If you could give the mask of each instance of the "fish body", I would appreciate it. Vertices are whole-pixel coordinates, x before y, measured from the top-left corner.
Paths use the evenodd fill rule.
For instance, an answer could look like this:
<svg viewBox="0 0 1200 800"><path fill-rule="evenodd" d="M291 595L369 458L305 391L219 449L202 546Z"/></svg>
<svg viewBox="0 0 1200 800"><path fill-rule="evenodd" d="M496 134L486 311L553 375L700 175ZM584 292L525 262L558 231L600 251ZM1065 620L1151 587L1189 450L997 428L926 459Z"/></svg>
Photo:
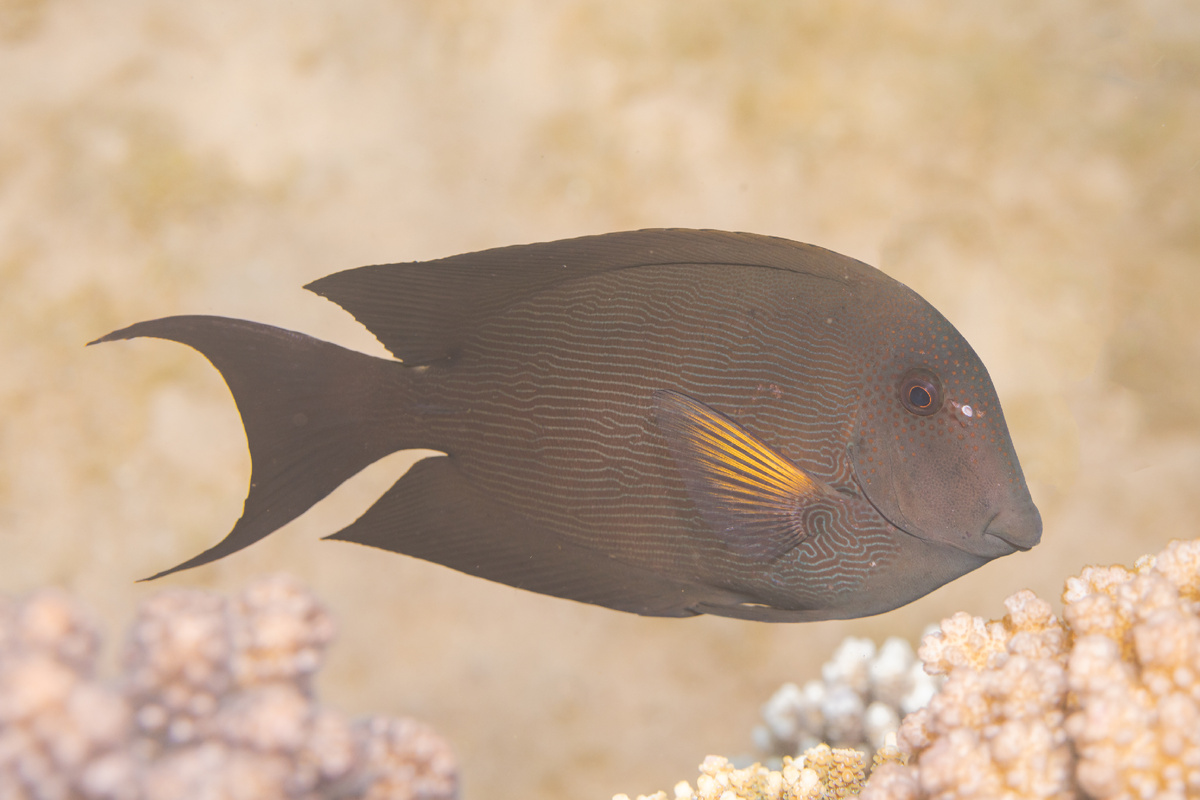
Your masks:
<svg viewBox="0 0 1200 800"><path fill-rule="evenodd" d="M995 558L1036 544L1042 531L987 370L953 326L914 292L870 266L820 248L775 238L713 231L648 230L497 249L427 262L364 267L330 275L306 287L344 307L400 360L377 359L299 334L251 322L214 317L175 317L140 323L97 340L151 336L184 342L205 353L227 380L245 424L254 467L245 512L225 541L175 569L205 564L258 540L297 516L365 466L395 450L426 447L446 454L420 461L358 520L332 537L400 552L529 590L647 615L684 616L705 613L778 622L866 616L898 607Z"/></svg>

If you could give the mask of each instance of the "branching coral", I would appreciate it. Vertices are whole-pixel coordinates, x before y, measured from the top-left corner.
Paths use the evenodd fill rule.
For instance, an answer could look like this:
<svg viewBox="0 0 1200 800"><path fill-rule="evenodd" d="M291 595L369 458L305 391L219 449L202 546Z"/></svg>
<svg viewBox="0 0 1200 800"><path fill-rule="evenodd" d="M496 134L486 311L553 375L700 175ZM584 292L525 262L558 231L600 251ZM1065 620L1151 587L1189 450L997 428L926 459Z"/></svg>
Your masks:
<svg viewBox="0 0 1200 800"><path fill-rule="evenodd" d="M124 772L123 759L117 751L131 729L130 706L117 690L93 680L94 665L101 641L96 628L80 607L59 591L45 590L20 603L6 599L0 607L0 796L64 798L87 786L100 790L90 796L105 797L104 790L118 782Z"/></svg>
<svg viewBox="0 0 1200 800"><path fill-rule="evenodd" d="M889 765L873 777L862 797L871 798L1179 798L1200 797L1200 541L1172 542L1159 556L1142 558L1132 570L1121 567L1089 568L1067 582L1062 622L1054 617L1048 603L1025 591L1007 599L1008 616L992 623L960 613L943 622L941 631L925 638L919 653L931 673L948 673L947 683L926 709L905 718L897 738L902 749L911 755L910 766Z"/></svg>
<svg viewBox="0 0 1200 800"><path fill-rule="evenodd" d="M849 796L860 789L863 800L965 800L972 798L1091 800L1182 800L1200 797L1200 540L1172 542L1160 555L1140 559L1134 567L1088 568L1066 583L1062 620L1054 615L1049 603L1024 590L1005 600L1007 615L991 622L961 612L943 621L939 629L924 638L918 654L926 672L946 680L927 706L905 716L897 735L899 753L886 749L867 780L840 782L823 773L817 795L815 772L803 784L789 759L779 774L757 766L735 771L722 759L709 759L695 791L683 782L675 788L678 798L780 798ZM816 705L789 700L779 718L799 720L794 729L803 729ZM863 663L870 649L851 639L830 664ZM844 685L855 686L862 674L849 669ZM818 750L808 750L806 767L819 762ZM825 753L857 753L825 749Z"/></svg>
<svg viewBox="0 0 1200 800"><path fill-rule="evenodd" d="M700 765L701 773L694 788L686 781L679 782L673 789L674 800L832 800L857 796L863 788L866 770L862 753L854 749L833 749L822 743L811 748L798 758L784 757L780 770L772 770L757 763L742 769L736 768L724 757L710 756ZM886 747L875 755L875 764L899 763L902 757L894 747ZM640 795L637 800L669 800L666 791L660 791L652 795ZM628 795L616 795L613 800L629 800Z"/></svg>
<svg viewBox="0 0 1200 800"><path fill-rule="evenodd" d="M95 677L101 636L77 604L61 592L46 589L20 601L0 599L0 797L7 798L248 798L360 798L370 800L451 798L456 795L456 768L447 744L427 727L412 720L370 718L353 723L316 703L310 682L335 631L331 617L313 596L293 580L282 576L259 580L231 601L201 591L167 590L143 603L129 633L123 678L115 684Z"/></svg>
<svg viewBox="0 0 1200 800"><path fill-rule="evenodd" d="M1095 797L1136 797L1179 798L1200 796L1200 541L1174 543L1156 558L1140 560L1132 572L1120 568L1088 569L1067 584L1064 615L1077 640L1067 664L1068 686L1075 699L1066 726L1080 759L1076 774L1080 789Z"/></svg>
<svg viewBox="0 0 1200 800"><path fill-rule="evenodd" d="M888 638L879 649L872 640L851 637L845 640L822 669L822 679L806 682L802 688L792 683L784 684L762 708L764 725L754 730L755 741L758 748L772 755L797 755L821 743L859 749L869 756L884 745L887 736L896 732L901 716L924 706L937 690L940 680L929 675L923 670L908 642L897 637Z"/></svg>
<svg viewBox="0 0 1200 800"><path fill-rule="evenodd" d="M927 707L905 718L898 737L901 749L919 756L920 787L932 797L1058 797L1070 789L1071 755L1063 725L1067 686L1064 653L1067 638L1048 604L1026 590L1005 601L1009 614L1001 621L987 623L960 613L946 620L941 631L927 636L918 652L928 671L950 677Z"/></svg>

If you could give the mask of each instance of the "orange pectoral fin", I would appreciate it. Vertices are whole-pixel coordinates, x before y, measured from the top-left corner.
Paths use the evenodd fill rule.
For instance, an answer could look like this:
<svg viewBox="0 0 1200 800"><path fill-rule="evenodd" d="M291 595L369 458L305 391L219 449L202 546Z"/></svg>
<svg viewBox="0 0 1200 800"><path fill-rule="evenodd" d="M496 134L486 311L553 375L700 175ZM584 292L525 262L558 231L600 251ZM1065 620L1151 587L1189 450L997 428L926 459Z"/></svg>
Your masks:
<svg viewBox="0 0 1200 800"><path fill-rule="evenodd" d="M658 390L653 395L658 426L664 435L691 496L706 523L737 554L772 559L796 547L807 535L801 522L804 506L833 491L731 420L698 401L672 390Z"/></svg>

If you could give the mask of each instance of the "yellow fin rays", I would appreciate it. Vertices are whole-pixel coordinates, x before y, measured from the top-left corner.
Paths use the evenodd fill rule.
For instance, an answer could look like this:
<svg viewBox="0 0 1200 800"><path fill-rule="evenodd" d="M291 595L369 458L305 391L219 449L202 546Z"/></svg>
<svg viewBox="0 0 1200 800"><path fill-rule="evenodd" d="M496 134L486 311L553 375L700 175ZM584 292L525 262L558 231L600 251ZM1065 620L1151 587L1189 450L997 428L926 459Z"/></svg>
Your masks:
<svg viewBox="0 0 1200 800"><path fill-rule="evenodd" d="M692 498L705 521L732 550L745 555L773 558L797 546L806 536L801 517L803 506L833 491L734 422L693 398L668 389L654 392L657 420Z"/></svg>

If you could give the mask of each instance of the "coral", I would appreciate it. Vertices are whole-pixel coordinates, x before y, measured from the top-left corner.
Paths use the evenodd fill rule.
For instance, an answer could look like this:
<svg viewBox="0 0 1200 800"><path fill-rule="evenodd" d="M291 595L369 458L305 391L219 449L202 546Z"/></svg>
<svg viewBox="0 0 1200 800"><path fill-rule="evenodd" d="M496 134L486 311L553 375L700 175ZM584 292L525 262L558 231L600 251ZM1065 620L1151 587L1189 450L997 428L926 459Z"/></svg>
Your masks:
<svg viewBox="0 0 1200 800"><path fill-rule="evenodd" d="M1171 542L1159 555L1140 558L1134 567L1088 567L1065 584L1063 618L1056 618L1049 603L1026 590L1005 600L1007 615L993 622L958 612L923 639L918 655L927 673L945 681L927 704L904 717L893 747L878 751L869 779L862 781L863 761L857 750L809 749L799 762L784 757L784 768L776 773L758 765L739 771L717 756L706 760L695 791L685 782L675 787L675 798L744 799L859 796L863 800L964 800L971 798L1094 800L1182 800L1200 797L1200 540ZM793 732L832 731L825 717L831 695L863 697L864 687L893 699L904 694L904 681L871 677L879 661L902 665L903 658L875 656L870 642L847 640L823 672L826 681L782 688L763 711L778 742ZM884 669L883 675L903 675L903 670ZM647 800L667 800L661 791Z"/></svg>
<svg viewBox="0 0 1200 800"><path fill-rule="evenodd" d="M366 745L366 758L370 773L370 788L363 796L363 800L388 800L395 798L418 800L456 797L456 769L453 757L443 739L427 726L414 720L377 717L357 721L356 727Z"/></svg>
<svg viewBox="0 0 1200 800"><path fill-rule="evenodd" d="M1095 797L1200 797L1200 540L1186 543L1175 542L1155 559L1142 559L1133 572L1089 569L1067 583L1064 614L1077 639L1067 663L1067 682L1075 701L1066 725L1080 760L1075 774L1082 790Z"/></svg>
<svg viewBox="0 0 1200 800"><path fill-rule="evenodd" d="M925 673L906 639L889 637L879 649L872 640L850 637L842 643L822 669L822 680L808 681L802 688L793 683L784 684L765 704L762 711L764 724L754 731L757 748L774 756L796 755L821 743L862 750L867 756L883 746L888 735L897 731L901 716L924 706L937 690L940 680Z"/></svg>
<svg viewBox="0 0 1200 800"><path fill-rule="evenodd" d="M316 702L311 683L335 630L331 616L310 593L286 575L258 580L232 600L197 590L166 590L143 602L129 631L122 676L116 682L99 680L94 672L102 637L77 603L58 590L41 590L22 600L0 598L0 797L27 798L217 798L359 798L369 800L453 798L457 791L456 767L448 745L429 728L412 720L375 717L353 722Z"/></svg>
<svg viewBox="0 0 1200 800"><path fill-rule="evenodd" d="M1184 798L1200 796L1200 541L1173 541L1159 556L1141 558L1134 567L1090 567L1066 583L1062 621L1053 616L1049 604L1024 590L1006 600L1008 615L992 623L960 613L943 622L941 630L926 637L919 652L929 672L948 675L947 683L926 708L905 718L898 734L900 748L910 755L910 765L890 767L873 777L863 797L950 798L987 797L1040 798Z"/></svg>
<svg viewBox="0 0 1200 800"><path fill-rule="evenodd" d="M808 750L796 760L786 755L779 770L772 770L757 763L742 769L735 768L726 758L709 755L701 765L695 789L686 781L679 782L673 789L674 800L830 800L857 796L863 788L866 770L862 753L854 749L833 749L823 743ZM885 747L875 755L876 768L886 764L901 764L902 757L895 747ZM652 795L639 795L637 800L669 800L666 792L660 791ZM628 795L618 794L612 800L629 800Z"/></svg>
<svg viewBox="0 0 1200 800"><path fill-rule="evenodd" d="M83 610L61 591L44 590L19 603L6 599L0 612L0 797L69 798L78 785L108 785L104 778L122 771L115 751L131 731L131 710L119 692L92 679L100 642L99 632Z"/></svg>
<svg viewBox="0 0 1200 800"><path fill-rule="evenodd" d="M1008 614L1003 620L987 623L960 613L945 621L943 629L926 637L918 653L931 674L949 674L946 683L926 708L906 717L897 737L902 750L919 755L921 786L934 796L999 796L1006 793L1028 797L1053 797L1070 787L1071 752L1063 724L1067 687L1064 651L1067 637L1048 604L1026 590L1007 599Z"/></svg>

